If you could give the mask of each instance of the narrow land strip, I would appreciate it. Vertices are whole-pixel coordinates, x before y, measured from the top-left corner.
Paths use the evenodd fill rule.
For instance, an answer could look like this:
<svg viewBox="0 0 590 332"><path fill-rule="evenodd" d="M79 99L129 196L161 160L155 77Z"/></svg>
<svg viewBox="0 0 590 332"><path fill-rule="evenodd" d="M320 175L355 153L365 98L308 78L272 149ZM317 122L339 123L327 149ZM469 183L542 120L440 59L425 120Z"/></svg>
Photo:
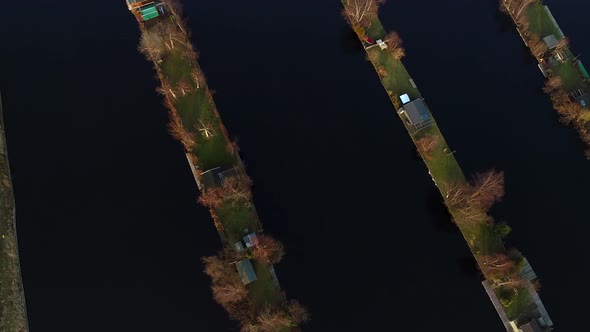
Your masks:
<svg viewBox="0 0 590 332"><path fill-rule="evenodd" d="M2 102L0 96L0 169L1 173L0 194L0 332L23 332L28 331L28 327L25 300L20 268L18 249L15 213L15 205L7 149L5 134L5 129L2 110Z"/></svg>
<svg viewBox="0 0 590 332"><path fill-rule="evenodd" d="M401 61L405 54L399 36L395 33L387 34L377 15L378 8L381 2L376 0L341 0L345 8L343 14L359 38L366 50L368 59L373 65L399 116L415 144L420 155L425 163L434 182L441 193L451 215L463 235L485 278L485 286L508 331L513 331L530 326L538 326L545 331L551 330L553 324L538 297L536 288L537 278L534 273L526 274L522 272L530 268L527 261L518 251L505 249L502 239L506 234L507 225L495 224L487 212L493 203L501 199L503 192L503 177L501 173L493 172L477 175L470 183L465 176L415 84Z"/></svg>
<svg viewBox="0 0 590 332"><path fill-rule="evenodd" d="M510 16L525 44L539 63L539 68L547 80L544 92L550 95L553 106L560 116L561 122L573 126L577 131L581 139L587 144L586 157L590 160L590 75L580 59L571 51L568 40L554 18L548 7L542 4L541 0L500 0L501 9Z"/></svg>
<svg viewBox="0 0 590 332"><path fill-rule="evenodd" d="M170 115L170 132L183 145L190 167L201 193L200 203L208 207L225 249L217 256L204 258L205 271L212 279L213 298L227 310L231 318L241 323L241 331L292 331L307 319L307 312L294 300L288 300L280 287L272 264L278 263L283 255L282 244L262 232L262 226L252 200L251 184L239 155L237 145L231 141L218 112L202 71L197 62L197 53L193 48L184 24L179 3L171 0L153 1L127 0L128 7L137 19L142 33L140 51L154 63L161 85L158 90L165 98L165 103Z"/></svg>

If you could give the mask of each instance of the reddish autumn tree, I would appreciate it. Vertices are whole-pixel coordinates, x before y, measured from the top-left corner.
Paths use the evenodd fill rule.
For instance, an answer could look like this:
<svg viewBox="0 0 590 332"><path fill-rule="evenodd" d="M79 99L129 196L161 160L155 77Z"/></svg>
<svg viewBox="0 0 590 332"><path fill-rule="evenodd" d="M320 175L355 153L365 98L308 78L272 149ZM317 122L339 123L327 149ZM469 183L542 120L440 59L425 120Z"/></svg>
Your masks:
<svg viewBox="0 0 590 332"><path fill-rule="evenodd" d="M504 275L509 274L515 269L516 265L512 259L508 255L501 253L490 255L481 257L482 267L484 274L497 274Z"/></svg>
<svg viewBox="0 0 590 332"><path fill-rule="evenodd" d="M551 94L561 89L563 85L561 78L558 76L551 76L545 83L545 87L544 85L543 91L548 94Z"/></svg>
<svg viewBox="0 0 590 332"><path fill-rule="evenodd" d="M279 241L268 235L260 235L258 237L259 243L253 248L252 253L257 261L266 262L273 264L279 263L284 255L284 251L283 246Z"/></svg>
<svg viewBox="0 0 590 332"><path fill-rule="evenodd" d="M343 15L349 22L353 27L359 25L367 27L370 26L371 20L377 15L379 6L385 2L382 0L347 0L342 2L344 6Z"/></svg>
<svg viewBox="0 0 590 332"><path fill-rule="evenodd" d="M473 191L470 196L470 201L476 204L485 211L489 210L493 205L495 203L501 201L504 195L504 173L493 170L489 171L484 173L477 173L474 177L472 183Z"/></svg>
<svg viewBox="0 0 590 332"><path fill-rule="evenodd" d="M297 300L292 299L287 306L287 311L291 317L293 321L297 324L300 324L308 321L309 319L309 314L306 308L301 305Z"/></svg>
<svg viewBox="0 0 590 332"><path fill-rule="evenodd" d="M235 266L228 261L227 256L211 256L202 258L205 267L204 271L212 280L212 285L211 287L215 301L225 307L229 305L243 301L247 297L248 293L240 278Z"/></svg>
<svg viewBox="0 0 590 332"><path fill-rule="evenodd" d="M532 53L537 59L541 59L547 53L548 49L547 45L545 43L538 34L532 34L529 40L528 41L528 45Z"/></svg>
<svg viewBox="0 0 590 332"><path fill-rule="evenodd" d="M405 56L405 48L402 46L403 42L401 38L398 33L394 31L395 32L391 32L385 37L385 41L388 46L388 50L392 55L395 59L399 60Z"/></svg>
<svg viewBox="0 0 590 332"><path fill-rule="evenodd" d="M439 140L439 136L433 135L426 135L415 141L416 145L420 154L424 156L425 159L430 160L432 159L432 153L434 149L438 146Z"/></svg>

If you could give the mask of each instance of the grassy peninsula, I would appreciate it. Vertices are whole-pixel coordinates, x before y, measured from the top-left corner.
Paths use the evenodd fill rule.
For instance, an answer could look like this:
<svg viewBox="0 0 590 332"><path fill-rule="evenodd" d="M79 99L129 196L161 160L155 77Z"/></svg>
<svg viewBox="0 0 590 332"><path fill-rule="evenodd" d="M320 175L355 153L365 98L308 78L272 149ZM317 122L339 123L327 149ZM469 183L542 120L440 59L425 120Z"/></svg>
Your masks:
<svg viewBox="0 0 590 332"><path fill-rule="evenodd" d="M273 266L280 261L284 253L280 242L268 235L263 234L262 227L252 200L251 184L239 155L237 146L230 138L221 120L203 73L197 62L198 56L191 43L187 29L183 22L180 4L173 0L157 1L144 1L128 0L128 6L140 25L141 33L140 51L154 64L161 85L157 91L163 95L170 118L170 132L183 146L197 185L201 191L199 202L209 209L215 226L222 240L224 249L217 255L203 258L206 272L212 279L212 291L214 300L225 308L231 318L240 322L241 332L275 331L292 331L309 318L306 311L296 300L288 300L280 287Z"/></svg>
<svg viewBox="0 0 590 332"><path fill-rule="evenodd" d="M503 173L494 170L474 175L470 180L466 177L454 156L434 118L428 109L419 90L401 61L405 54L400 36L394 32L387 34L377 15L381 0L341 0L344 6L343 15L356 33L367 52L367 58L373 65L400 118L404 124L442 197L452 218L462 233L485 279L483 283L507 330L516 332L519 327L529 324L539 324L546 330L550 330L553 324L537 294L538 282L537 278L525 257L517 250L505 248L502 240L510 231L509 226L503 223L496 223L488 213L493 204L501 200L504 194Z"/></svg>

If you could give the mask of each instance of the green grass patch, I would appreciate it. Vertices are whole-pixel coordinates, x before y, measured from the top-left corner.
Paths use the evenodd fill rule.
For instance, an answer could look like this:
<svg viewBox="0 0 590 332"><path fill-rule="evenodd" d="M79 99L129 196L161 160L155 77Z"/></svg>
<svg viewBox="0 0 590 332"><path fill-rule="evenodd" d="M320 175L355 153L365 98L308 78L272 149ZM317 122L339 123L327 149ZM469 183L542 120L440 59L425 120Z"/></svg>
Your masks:
<svg viewBox="0 0 590 332"><path fill-rule="evenodd" d="M564 62L558 62L553 66L551 68L554 74L559 76L562 80L563 86L566 91L569 92L579 89L583 89L588 91L588 88L582 77L582 76L578 69L577 65L569 61Z"/></svg>
<svg viewBox="0 0 590 332"><path fill-rule="evenodd" d="M374 47L366 51L370 59L374 59L373 63L378 71L383 68L386 72L386 76L381 76L381 80L386 90L394 96L399 96L407 93L411 99L421 98L421 95L417 88L413 87L410 82L411 77L410 76L402 62L396 59L386 50L382 50L378 47Z"/></svg>
<svg viewBox="0 0 590 332"><path fill-rule="evenodd" d="M266 305L273 306L281 301L281 296L280 291L273 282L271 273L268 265L254 260L254 269L257 276L257 280L247 285L247 288L250 296L258 308L262 307Z"/></svg>
<svg viewBox="0 0 590 332"><path fill-rule="evenodd" d="M528 18L529 22L529 28L528 28L530 32L538 34L543 38L549 35L553 34L556 38L560 39L561 35L558 28L554 25L549 15L545 9L543 4L540 3L529 6L526 10L526 14Z"/></svg>
<svg viewBox="0 0 590 332"><path fill-rule="evenodd" d="M185 57L183 57L179 49L178 51L169 52L163 57L163 61L160 65L160 68L164 76L168 81L171 85L175 85L179 82L183 80L187 80L192 81L191 75L193 70L189 61L188 62Z"/></svg>
<svg viewBox="0 0 590 332"><path fill-rule="evenodd" d="M375 19L371 22L370 27L366 29L366 33L368 37L374 40L385 38L386 34L387 34L382 24L378 18L379 17L375 17Z"/></svg>
<svg viewBox="0 0 590 332"><path fill-rule="evenodd" d="M219 207L215 211L224 227L224 234L231 245L241 239L247 233L253 232L258 230L260 226L255 212L251 202L239 201L226 201ZM248 232L244 231L248 228Z"/></svg>

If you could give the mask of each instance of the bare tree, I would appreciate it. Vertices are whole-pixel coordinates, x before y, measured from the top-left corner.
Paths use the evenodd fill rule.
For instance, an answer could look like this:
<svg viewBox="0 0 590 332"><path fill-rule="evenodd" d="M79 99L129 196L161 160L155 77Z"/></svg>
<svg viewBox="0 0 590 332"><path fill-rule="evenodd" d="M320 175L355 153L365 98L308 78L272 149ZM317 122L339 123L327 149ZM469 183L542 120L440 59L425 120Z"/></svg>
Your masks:
<svg viewBox="0 0 590 332"><path fill-rule="evenodd" d="M388 50L392 55L395 59L399 60L403 57L405 56L405 49L402 45L403 42L401 38L398 33L394 31L395 32L390 32L385 39L386 42L388 46Z"/></svg>
<svg viewBox="0 0 590 332"><path fill-rule="evenodd" d="M301 305L297 300L292 299L291 301L290 299L288 306L287 305L287 310L291 317L293 321L297 324L306 323L309 319L309 314L306 308Z"/></svg>
<svg viewBox="0 0 590 332"><path fill-rule="evenodd" d="M258 237L259 243L253 248L252 252L255 258L256 259L262 262L273 264L279 263L284 255L284 250L283 246L279 241L268 235L261 235Z"/></svg>
<svg viewBox="0 0 590 332"><path fill-rule="evenodd" d="M157 62L161 59L163 54L168 50L164 41L161 36L157 31L151 30L146 30L142 32L139 47L138 46L139 51L145 55L149 60Z"/></svg>
<svg viewBox="0 0 590 332"><path fill-rule="evenodd" d="M252 182L247 176L242 175L242 176L228 178L224 180L222 187L204 191L199 198L199 203L211 208L217 208L225 201L244 201L249 202L252 198L252 194L251 190Z"/></svg>
<svg viewBox="0 0 590 332"><path fill-rule="evenodd" d="M554 108L560 116L560 121L565 124L569 124L574 123L579 119L581 115L584 110L582 106L577 103L571 101L568 95L564 90L560 89L560 90L555 91L551 94L551 98Z"/></svg>
<svg viewBox="0 0 590 332"><path fill-rule="evenodd" d="M424 156L425 159L430 160L432 159L432 153L434 149L438 146L439 141L439 137L434 135L425 135L416 141L416 145L420 154Z"/></svg>
<svg viewBox="0 0 590 332"><path fill-rule="evenodd" d="M555 53L559 53L563 51L568 48L569 44L569 39L567 38L561 38L563 39L559 39L554 50Z"/></svg>
<svg viewBox="0 0 590 332"><path fill-rule="evenodd" d="M552 76L547 80L543 89L544 92L548 94L554 93L556 91L562 88L562 83L563 85L561 78L558 76Z"/></svg>
<svg viewBox="0 0 590 332"><path fill-rule="evenodd" d="M377 14L379 6L385 2L382 0L347 0L343 3L344 5L343 15L349 22L353 27L358 25L365 26L369 26L371 21Z"/></svg>
<svg viewBox="0 0 590 332"><path fill-rule="evenodd" d="M284 328L289 326L291 323L290 319L286 313L281 311L275 310L269 306L265 306L261 311L254 322L243 325L241 331L244 332L277 332Z"/></svg>
<svg viewBox="0 0 590 332"><path fill-rule="evenodd" d="M489 171L484 173L477 173L474 177L472 185L473 191L470 196L469 200L474 203L475 203L485 211L492 207L494 203L499 202L504 196L504 173L493 170Z"/></svg>
<svg viewBox="0 0 590 332"><path fill-rule="evenodd" d="M201 134L206 139L212 138L215 134L215 132L213 128L211 123L204 124L202 120L199 120L200 125L197 128Z"/></svg>
<svg viewBox="0 0 590 332"><path fill-rule="evenodd" d="M529 40L528 41L528 45L533 55L538 59L542 59L548 50L548 47L538 34L532 34Z"/></svg>
<svg viewBox="0 0 590 332"><path fill-rule="evenodd" d="M175 109L170 109L169 115L170 113L169 132L173 137L181 142L187 151L196 143L195 140L194 134L193 134L186 130L178 113Z"/></svg>
<svg viewBox="0 0 590 332"><path fill-rule="evenodd" d="M461 184L457 182L444 182L441 186L445 193L444 198L447 205L452 208L462 206L466 204L467 200L467 196L469 192L469 186Z"/></svg>
<svg viewBox="0 0 590 332"><path fill-rule="evenodd" d="M237 274L230 274L231 277L227 277L220 283L214 283L211 287L213 294L214 300L219 304L225 307L230 304L235 303L242 302L248 296L248 292L246 288L242 282Z"/></svg>
<svg viewBox="0 0 590 332"><path fill-rule="evenodd" d="M507 255L502 253L486 256L481 256L482 267L484 274L488 275L495 274L506 275L511 273L516 267L516 265L512 259Z"/></svg>

